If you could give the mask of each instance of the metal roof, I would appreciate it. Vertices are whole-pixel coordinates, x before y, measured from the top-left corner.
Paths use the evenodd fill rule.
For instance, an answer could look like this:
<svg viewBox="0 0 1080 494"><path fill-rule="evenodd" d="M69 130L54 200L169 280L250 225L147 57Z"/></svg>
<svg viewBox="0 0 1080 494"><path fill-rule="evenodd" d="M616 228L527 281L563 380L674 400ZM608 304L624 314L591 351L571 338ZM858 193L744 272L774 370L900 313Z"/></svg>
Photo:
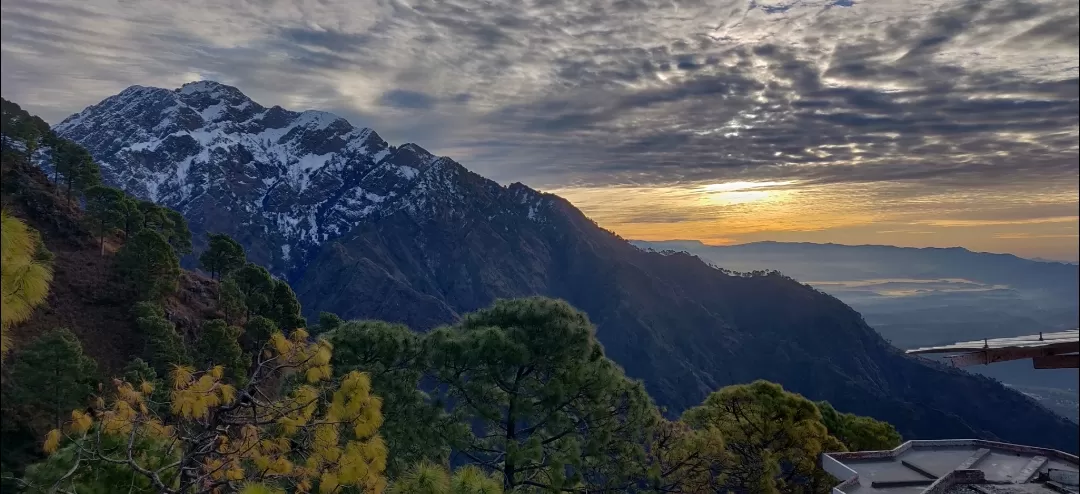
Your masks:
<svg viewBox="0 0 1080 494"><path fill-rule="evenodd" d="M1060 493L1080 493L1080 462L1076 456L1055 450L982 440L912 440L892 450L827 453L822 455L822 465L826 471L843 482L832 490L833 494L982 494L1015 493L1045 494Z"/></svg>
<svg viewBox="0 0 1080 494"><path fill-rule="evenodd" d="M948 345L921 348L906 350L908 354L959 353L946 357L955 365L960 366L986 364L1002 361L1032 358L1036 368L1076 368L1080 358L1076 354L1080 349L1080 330L1063 331L1016 337L987 339L956 343Z"/></svg>

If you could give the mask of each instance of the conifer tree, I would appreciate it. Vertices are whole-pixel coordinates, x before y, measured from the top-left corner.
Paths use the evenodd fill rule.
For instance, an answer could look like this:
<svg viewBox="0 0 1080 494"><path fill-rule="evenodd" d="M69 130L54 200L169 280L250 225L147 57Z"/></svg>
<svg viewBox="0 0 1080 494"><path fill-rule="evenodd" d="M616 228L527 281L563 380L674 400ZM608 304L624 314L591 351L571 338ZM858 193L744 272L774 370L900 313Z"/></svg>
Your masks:
<svg viewBox="0 0 1080 494"><path fill-rule="evenodd" d="M44 333L28 344L11 365L11 398L16 402L37 411L49 420L53 427L58 427L70 409L84 405L87 399L94 391L93 382L96 366L93 360L83 354L81 343L69 329L57 328Z"/></svg>
<svg viewBox="0 0 1080 494"><path fill-rule="evenodd" d="M230 275L244 295L244 302L249 315L264 315L274 320L276 315L273 309L273 304L276 286L274 278L266 269L253 263L247 263Z"/></svg>
<svg viewBox="0 0 1080 494"><path fill-rule="evenodd" d="M210 272L211 276L216 279L228 275L244 266L246 255L241 245L227 235L210 233L208 237L208 247L199 257L201 267Z"/></svg>
<svg viewBox="0 0 1080 494"><path fill-rule="evenodd" d="M177 290L180 272L179 261L172 248L158 232L145 229L126 241L117 256L117 272L128 285L136 296L145 300L158 300Z"/></svg>
<svg viewBox="0 0 1080 494"><path fill-rule="evenodd" d="M392 324L380 321L350 321L323 335L334 345L333 370L340 375L355 371L371 374L374 392L382 398L386 419L381 430L390 448L390 459L387 472L392 476L400 475L413 465L428 462L443 464L450 460L451 446L468 437L468 428L464 423L447 414L440 402L431 400L418 388L422 378L430 369L428 355L423 336L400 324Z"/></svg>
<svg viewBox="0 0 1080 494"><path fill-rule="evenodd" d="M104 238L116 229L122 226L124 218L124 208L125 194L119 189L99 185L90 188L86 192L87 203L86 208L87 213L90 218L91 228L99 238L101 254L104 257Z"/></svg>
<svg viewBox="0 0 1080 494"><path fill-rule="evenodd" d="M246 386L238 387L229 381L221 365L201 372L179 365L170 375L169 410L172 418L167 425L146 406L146 396L152 392L153 384L117 381L110 401L99 400L89 413L74 409L65 425L47 433L42 449L54 455L73 450L77 456L68 462L70 470L54 482L57 487L71 490L93 464L109 463L125 468L148 480L155 492L170 494L207 494L245 490L249 492L382 492L385 488L386 447L378 433L382 420L380 399L372 395L369 377L356 371L331 380L331 346L324 340L310 344L308 335L300 329L288 337L276 332L257 358ZM179 460L164 463L153 459L166 455L148 455L137 445L168 443ZM279 393L265 392L290 374L298 382ZM117 437L127 439L125 448L115 451L102 446Z"/></svg>
<svg viewBox="0 0 1080 494"><path fill-rule="evenodd" d="M235 382L242 384L243 377L247 374L247 363L240 345L239 340L241 329L235 326L231 326L222 319L215 319L204 322L200 331L197 340L197 347L198 363L201 367L208 368L216 366L224 366Z"/></svg>
<svg viewBox="0 0 1080 494"><path fill-rule="evenodd" d="M190 361L182 338L176 331L174 325L165 318L164 312L157 304L150 302L141 302L134 305L133 312L137 326L144 337L144 346L143 355L145 359L155 370L158 375L166 375L172 367L179 365L189 365Z"/></svg>
<svg viewBox="0 0 1080 494"><path fill-rule="evenodd" d="M423 462L413 466L390 486L388 494L503 494L502 483L497 477L485 474L481 469L475 466L464 466L451 473L445 466L427 462Z"/></svg>
<svg viewBox="0 0 1080 494"><path fill-rule="evenodd" d="M641 384L626 378L618 366L605 357L587 317L564 302L538 297L498 301L491 307L465 316L456 327L436 329L427 338L437 379L447 389L447 403L478 430L455 449L483 468L499 472L506 491L525 487L546 490L579 489L618 490L627 486L644 460L644 435L655 419L654 409Z"/></svg>
<svg viewBox="0 0 1080 494"><path fill-rule="evenodd" d="M315 328L312 328L312 334L317 335L323 334L332 331L344 323L344 321L336 314L324 311L319 314L318 319L318 323Z"/></svg>
<svg viewBox="0 0 1080 494"><path fill-rule="evenodd" d="M165 208L165 213L167 221L167 229L169 233L167 237L168 242L172 245L177 254L182 256L192 253L192 236L186 219L177 211Z"/></svg>
<svg viewBox="0 0 1080 494"><path fill-rule="evenodd" d="M301 315L301 306L295 294L286 281L282 280L274 280L273 285L273 293L269 312L271 317L279 327L288 330L306 327L306 322Z"/></svg>
<svg viewBox="0 0 1080 494"><path fill-rule="evenodd" d="M258 348L268 340L272 334L279 331L279 328L273 320L263 316L253 316L247 322L244 327L244 335L248 348Z"/></svg>
<svg viewBox="0 0 1080 494"><path fill-rule="evenodd" d="M227 321L231 324L236 324L241 322L247 316L248 312L245 301L245 297L235 280L231 278L226 278L220 283L218 294L218 307L223 313ZM269 337L269 333L265 336Z"/></svg>
<svg viewBox="0 0 1080 494"><path fill-rule="evenodd" d="M25 321L31 316L33 309L45 301L53 275L51 267L46 258L48 254L36 232L19 219L9 215L6 210L0 210L0 298L0 359L10 348L9 329L12 325Z"/></svg>
<svg viewBox="0 0 1080 494"><path fill-rule="evenodd" d="M892 425L872 418L838 411L827 402L821 401L816 404L822 414L822 421L829 433L843 443L848 451L889 450L899 446L902 442L902 437Z"/></svg>
<svg viewBox="0 0 1080 494"><path fill-rule="evenodd" d="M724 490L770 493L805 491L815 492L825 487L823 474L817 464L821 452L843 450L843 445L837 439L829 435L817 406L809 400L797 394L786 391L778 384L760 380L749 384L728 386L709 395L702 404L685 412L681 419L690 427L699 430L711 428L721 432L732 460L726 468Z"/></svg>

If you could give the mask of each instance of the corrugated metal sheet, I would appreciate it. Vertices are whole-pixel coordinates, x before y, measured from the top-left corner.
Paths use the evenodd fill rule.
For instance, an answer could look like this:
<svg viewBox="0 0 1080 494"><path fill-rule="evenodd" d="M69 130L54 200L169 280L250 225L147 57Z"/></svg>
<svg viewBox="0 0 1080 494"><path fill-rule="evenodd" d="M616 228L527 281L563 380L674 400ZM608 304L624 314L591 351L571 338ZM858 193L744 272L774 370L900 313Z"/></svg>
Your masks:
<svg viewBox="0 0 1080 494"><path fill-rule="evenodd" d="M1070 330L1066 331L1007 338L998 338L955 343L949 345L919 348L906 351L910 354L942 353L951 352L976 351L990 349L1023 348L1035 348L1057 346L1064 344L1080 342L1080 330Z"/></svg>

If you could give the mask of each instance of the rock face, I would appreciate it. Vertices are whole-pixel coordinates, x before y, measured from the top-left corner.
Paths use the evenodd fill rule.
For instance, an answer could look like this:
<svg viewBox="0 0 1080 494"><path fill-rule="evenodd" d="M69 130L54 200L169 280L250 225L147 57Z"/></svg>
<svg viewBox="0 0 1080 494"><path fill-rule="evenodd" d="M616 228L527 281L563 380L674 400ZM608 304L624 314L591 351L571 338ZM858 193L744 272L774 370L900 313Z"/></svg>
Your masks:
<svg viewBox="0 0 1080 494"><path fill-rule="evenodd" d="M454 320L459 314L485 306L497 298L539 294L562 298L588 313L608 354L632 376L642 379L657 402L675 413L700 402L708 392L728 384L767 378L816 400L829 400L838 409L890 421L908 438L980 437L1077 450L1078 427L992 380L909 358L887 344L856 312L834 298L778 274L750 276L722 272L687 254L646 252L598 226L563 199L516 184L504 187L409 143L394 149L369 129L358 129L332 114L263 108L232 87L204 81L173 90L133 87L73 116L56 127L58 133L87 147L102 164L104 179L133 193L180 210L189 220L197 240L206 232L227 232L247 247L250 258L290 281L309 315L330 310L346 318L374 318L403 322L420 331Z"/></svg>

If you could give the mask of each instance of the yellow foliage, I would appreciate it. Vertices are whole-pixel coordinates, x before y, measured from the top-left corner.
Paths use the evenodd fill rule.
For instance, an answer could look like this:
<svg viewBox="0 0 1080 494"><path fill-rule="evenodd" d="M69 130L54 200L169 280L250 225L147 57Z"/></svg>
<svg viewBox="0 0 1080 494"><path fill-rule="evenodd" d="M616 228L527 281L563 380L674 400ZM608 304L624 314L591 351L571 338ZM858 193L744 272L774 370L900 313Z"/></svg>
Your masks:
<svg viewBox="0 0 1080 494"><path fill-rule="evenodd" d="M57 429L53 429L47 433L43 446L43 450L48 454L51 454L57 451L60 442L61 436L61 432Z"/></svg>
<svg viewBox="0 0 1080 494"><path fill-rule="evenodd" d="M73 410L71 414L72 419L70 427L73 432L80 434L84 434L91 428L93 421L89 415L79 410Z"/></svg>
<svg viewBox="0 0 1080 494"><path fill-rule="evenodd" d="M5 210L0 210L0 358L9 350L11 344L8 333L9 326L25 321L30 317L34 309L46 299L53 276L52 267L34 258L40 244L37 233L20 220L10 215Z"/></svg>
<svg viewBox="0 0 1080 494"><path fill-rule="evenodd" d="M107 408L104 400L97 400L99 430L105 434L130 434L179 442L198 440L202 443L178 445L187 449L204 452L198 460L206 477L216 481L247 482L241 492L251 494L276 493L278 486L288 484L290 492L307 493L317 486L320 493L336 492L345 486L354 486L364 493L381 493L387 484L383 475L386 468L387 447L377 431L382 423L381 400L372 394L369 375L356 372L344 376L338 387L331 386L331 346L326 342L309 343L304 330L296 330L287 338L279 332L272 337L266 354L285 373L302 372L309 382L296 386L283 398L269 399L259 392L244 396L258 406L227 407L237 400L238 389L226 382L224 368L216 367L200 372L178 365L171 370L169 406L177 422L167 427L147 408L145 396L153 391L153 386L144 382L137 387L121 380L114 381L115 393ZM67 429L81 435L93 429L94 417L76 410ZM56 450L60 441L60 431L54 431L46 440L46 446Z"/></svg>
<svg viewBox="0 0 1080 494"><path fill-rule="evenodd" d="M248 483L243 486L239 492L239 494L286 494L283 490L271 487L265 484L259 483Z"/></svg>

